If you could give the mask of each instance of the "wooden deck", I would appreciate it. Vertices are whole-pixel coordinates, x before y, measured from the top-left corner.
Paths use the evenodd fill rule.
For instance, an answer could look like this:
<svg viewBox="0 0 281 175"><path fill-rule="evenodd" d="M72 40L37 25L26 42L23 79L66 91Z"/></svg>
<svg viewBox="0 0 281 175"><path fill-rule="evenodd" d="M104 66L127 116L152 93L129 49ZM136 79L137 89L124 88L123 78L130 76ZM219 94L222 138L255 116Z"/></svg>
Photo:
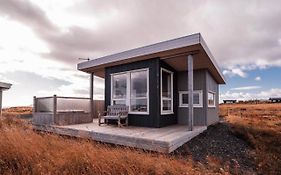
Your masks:
<svg viewBox="0 0 281 175"><path fill-rule="evenodd" d="M207 129L207 126L195 126L193 131L188 131L187 125L176 125L160 128L150 128L130 126L122 128L118 128L117 126L107 125L98 126L96 118L93 123L72 125L64 126L34 126L35 129L42 130L59 134L64 135L86 138L90 138L96 141L126 146L149 150L154 151L166 153L170 153Z"/></svg>

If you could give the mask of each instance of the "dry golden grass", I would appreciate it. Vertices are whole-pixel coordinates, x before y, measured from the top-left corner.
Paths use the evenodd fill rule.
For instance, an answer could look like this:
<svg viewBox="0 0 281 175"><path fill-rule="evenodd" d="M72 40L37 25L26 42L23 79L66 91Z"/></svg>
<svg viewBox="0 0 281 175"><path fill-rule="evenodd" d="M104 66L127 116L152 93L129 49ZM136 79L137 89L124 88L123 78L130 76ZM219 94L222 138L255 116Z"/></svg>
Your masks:
<svg viewBox="0 0 281 175"><path fill-rule="evenodd" d="M281 174L281 104L233 104L231 105L220 105L220 116L225 118L227 122L231 125L233 133L241 137L246 140L255 148L256 152L255 156L258 167L258 172L265 174Z"/></svg>
<svg viewBox="0 0 281 175"><path fill-rule="evenodd" d="M14 109L8 109L12 113L7 116L7 109L4 113L4 117L0 121L0 174L212 174L217 172L229 174L221 169L219 164L215 164L208 167L195 163L191 160L183 159L161 154L147 152L121 147L115 147L104 144L97 143L83 139L68 138L45 133L38 133L32 130L31 125L27 122L15 117L20 113ZM215 162L215 158L209 162ZM20 110L26 111L23 107Z"/></svg>
<svg viewBox="0 0 281 175"><path fill-rule="evenodd" d="M215 157L208 157L208 165L193 162L191 158L170 155L166 155L121 147L116 147L83 139L77 139L59 136L46 133L39 133L32 130L30 123L25 120L17 119L18 115L31 113L31 108L25 107L19 108L11 108L4 110L3 117L0 121L0 174L215 174L224 174L237 173L230 171L229 167L221 165L222 163ZM245 104L241 105L220 105L220 114L231 126L233 133L249 142L256 150L254 155L258 166L258 172L265 174L276 174L280 173L281 161L280 162L281 148L281 105L275 104L266 104L258 105Z"/></svg>
<svg viewBox="0 0 281 175"><path fill-rule="evenodd" d="M31 114L32 112L32 107L27 107L24 106L20 107L15 107L7 108L2 111L3 116L7 117L5 118L12 117L16 117L20 115Z"/></svg>

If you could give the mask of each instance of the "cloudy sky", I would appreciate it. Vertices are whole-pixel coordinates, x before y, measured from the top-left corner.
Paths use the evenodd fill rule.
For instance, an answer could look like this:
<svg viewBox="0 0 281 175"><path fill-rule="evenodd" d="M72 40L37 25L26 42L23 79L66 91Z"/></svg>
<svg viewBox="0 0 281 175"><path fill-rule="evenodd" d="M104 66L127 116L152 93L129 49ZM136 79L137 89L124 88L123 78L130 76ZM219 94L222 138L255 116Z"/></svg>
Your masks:
<svg viewBox="0 0 281 175"><path fill-rule="evenodd" d="M226 77L227 85L221 86L220 99L234 98L243 99L267 98L271 96L281 96L281 1L209 1L169 0L165 1L159 0L144 0L140 1L122 0L107 1L87 0L0 0L0 81L13 83L12 89L4 93L4 106L31 105L33 96L59 95L70 96L88 96L89 76L84 73L77 71L76 67L80 57L92 59L109 54L141 46L200 32L204 38ZM96 78L95 90L96 94L95 98L102 98L103 88L103 80Z"/></svg>

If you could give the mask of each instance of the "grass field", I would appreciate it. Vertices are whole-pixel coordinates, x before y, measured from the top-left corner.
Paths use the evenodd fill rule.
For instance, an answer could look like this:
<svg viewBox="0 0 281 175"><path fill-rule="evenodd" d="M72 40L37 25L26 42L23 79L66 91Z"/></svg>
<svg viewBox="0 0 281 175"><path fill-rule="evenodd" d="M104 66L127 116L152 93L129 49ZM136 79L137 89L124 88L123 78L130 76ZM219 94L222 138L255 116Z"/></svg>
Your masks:
<svg viewBox="0 0 281 175"><path fill-rule="evenodd" d="M258 171L264 174L281 174L281 104L237 104L233 105L220 105L220 116L226 119L226 121L230 124L233 133L247 141L255 150L255 157L258 168Z"/></svg>
<svg viewBox="0 0 281 175"><path fill-rule="evenodd" d="M179 155L174 154L166 155L127 148L103 144L83 139L77 139L65 137L44 133L39 133L32 130L31 125L27 120L19 119L18 116L22 114L31 114L31 108L23 107L4 109L3 117L0 121L0 174L215 174L236 174L240 172L226 166L215 157L207 157L208 163L204 164L194 161L191 156ZM269 174L277 174L281 172L281 162L280 158L281 152L281 105L276 104L250 105L220 105L220 116L226 120L234 135L246 141L253 147L253 151L252 155L258 168L256 173ZM197 145L201 147L207 145Z"/></svg>

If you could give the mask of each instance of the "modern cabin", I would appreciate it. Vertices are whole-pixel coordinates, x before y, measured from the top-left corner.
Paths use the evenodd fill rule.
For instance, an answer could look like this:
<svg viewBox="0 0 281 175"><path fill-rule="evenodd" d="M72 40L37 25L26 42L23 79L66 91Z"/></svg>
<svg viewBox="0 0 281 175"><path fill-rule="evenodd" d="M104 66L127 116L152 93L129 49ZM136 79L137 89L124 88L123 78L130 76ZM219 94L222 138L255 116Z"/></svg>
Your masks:
<svg viewBox="0 0 281 175"><path fill-rule="evenodd" d="M90 94L92 104L93 102L93 77L97 76L105 79L105 89L104 93L105 101L105 107L110 105L119 104L124 104L129 106L129 125L156 128L177 124L188 125L190 130L195 126L207 126L218 122L219 84L225 84L225 80L214 57L212 55L200 33L187 36L154 44L102 57L89 60L78 64L78 70L91 74L91 81Z"/></svg>
<svg viewBox="0 0 281 175"><path fill-rule="evenodd" d="M10 89L12 85L8 83L0 82L0 117L2 114L2 99L3 91L6 90Z"/></svg>

